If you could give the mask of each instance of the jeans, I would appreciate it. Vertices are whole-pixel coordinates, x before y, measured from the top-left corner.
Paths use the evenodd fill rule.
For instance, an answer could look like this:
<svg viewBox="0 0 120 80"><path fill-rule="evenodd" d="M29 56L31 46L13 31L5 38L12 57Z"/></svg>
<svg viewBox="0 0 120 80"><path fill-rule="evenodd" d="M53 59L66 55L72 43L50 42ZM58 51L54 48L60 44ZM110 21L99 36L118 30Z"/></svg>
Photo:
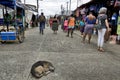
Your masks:
<svg viewBox="0 0 120 80"><path fill-rule="evenodd" d="M104 37L106 30L105 28L103 29L98 30L98 47L103 47L104 39Z"/></svg>
<svg viewBox="0 0 120 80"><path fill-rule="evenodd" d="M43 31L45 28L45 22L40 22L39 30L41 34L42 33L43 35Z"/></svg>

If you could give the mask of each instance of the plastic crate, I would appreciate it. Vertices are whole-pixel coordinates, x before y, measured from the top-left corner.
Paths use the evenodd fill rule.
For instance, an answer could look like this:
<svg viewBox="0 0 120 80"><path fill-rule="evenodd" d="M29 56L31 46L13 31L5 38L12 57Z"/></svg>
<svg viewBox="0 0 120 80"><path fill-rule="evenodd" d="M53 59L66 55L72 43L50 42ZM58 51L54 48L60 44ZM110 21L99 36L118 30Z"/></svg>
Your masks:
<svg viewBox="0 0 120 80"><path fill-rule="evenodd" d="M12 40L16 40L16 33L14 32L1 32L0 35L1 36L1 40L6 41Z"/></svg>

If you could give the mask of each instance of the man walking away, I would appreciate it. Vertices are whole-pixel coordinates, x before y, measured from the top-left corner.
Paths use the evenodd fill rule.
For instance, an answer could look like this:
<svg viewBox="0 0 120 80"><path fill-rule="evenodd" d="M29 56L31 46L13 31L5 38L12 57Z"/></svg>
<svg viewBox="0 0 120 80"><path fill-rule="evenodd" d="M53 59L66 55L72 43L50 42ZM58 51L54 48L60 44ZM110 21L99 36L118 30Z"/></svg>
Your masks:
<svg viewBox="0 0 120 80"><path fill-rule="evenodd" d="M40 13L42 14L40 15L38 20L40 25L39 24L39 28L40 34L42 34L43 36L45 27L46 17L45 19L44 13Z"/></svg>

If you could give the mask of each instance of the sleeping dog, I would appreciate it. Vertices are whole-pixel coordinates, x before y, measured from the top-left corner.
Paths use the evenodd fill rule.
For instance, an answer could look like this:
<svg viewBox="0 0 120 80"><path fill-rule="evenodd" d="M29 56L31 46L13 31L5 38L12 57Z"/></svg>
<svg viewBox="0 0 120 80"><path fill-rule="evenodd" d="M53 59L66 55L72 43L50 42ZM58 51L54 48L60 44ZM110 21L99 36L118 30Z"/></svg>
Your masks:
<svg viewBox="0 0 120 80"><path fill-rule="evenodd" d="M41 78L41 77L46 75L50 73L50 72L54 72L55 69L53 65L51 65L53 64L47 61L39 61L37 62L32 65L31 72L32 76L36 78Z"/></svg>

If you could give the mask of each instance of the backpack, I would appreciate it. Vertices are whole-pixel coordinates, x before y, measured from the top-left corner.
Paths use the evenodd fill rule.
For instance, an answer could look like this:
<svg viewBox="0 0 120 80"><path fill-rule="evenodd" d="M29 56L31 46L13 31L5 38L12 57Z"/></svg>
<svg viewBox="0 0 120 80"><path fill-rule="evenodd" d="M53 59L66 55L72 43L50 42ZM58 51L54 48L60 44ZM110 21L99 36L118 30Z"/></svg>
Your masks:
<svg viewBox="0 0 120 80"><path fill-rule="evenodd" d="M102 24L104 20L102 18L98 18L98 24L95 25L95 28L99 29L97 30L102 29ZM101 17L102 17L102 16L101 15Z"/></svg>
<svg viewBox="0 0 120 80"><path fill-rule="evenodd" d="M39 22L45 22L45 16L39 16Z"/></svg>
<svg viewBox="0 0 120 80"><path fill-rule="evenodd" d="M79 25L81 26L79 27L84 27L85 25L86 24L82 21L80 21Z"/></svg>

